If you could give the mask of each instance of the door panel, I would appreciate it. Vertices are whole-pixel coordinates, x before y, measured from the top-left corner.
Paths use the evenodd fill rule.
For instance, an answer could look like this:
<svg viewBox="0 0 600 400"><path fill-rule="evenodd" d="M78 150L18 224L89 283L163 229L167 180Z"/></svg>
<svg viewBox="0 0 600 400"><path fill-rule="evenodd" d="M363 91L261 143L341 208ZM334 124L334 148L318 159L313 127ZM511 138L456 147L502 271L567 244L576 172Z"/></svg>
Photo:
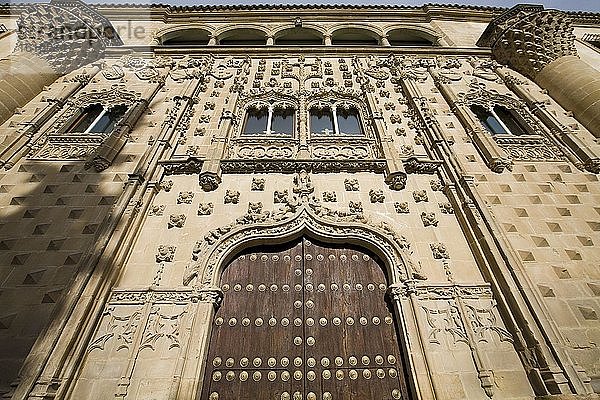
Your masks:
<svg viewBox="0 0 600 400"><path fill-rule="evenodd" d="M302 315L302 243L298 242L284 247L272 247L239 255L224 271L222 277L223 301L214 318L202 399L229 400L284 399L296 392L303 392L302 365L304 355L302 343L294 344L303 338Z"/></svg>
<svg viewBox="0 0 600 400"><path fill-rule="evenodd" d="M378 260L368 253L354 248L326 245L304 238L285 246L262 246L240 255L225 269L222 278L224 300L214 319L202 399L350 400L363 399L408 399L396 334L392 318L385 301L386 279Z"/></svg>

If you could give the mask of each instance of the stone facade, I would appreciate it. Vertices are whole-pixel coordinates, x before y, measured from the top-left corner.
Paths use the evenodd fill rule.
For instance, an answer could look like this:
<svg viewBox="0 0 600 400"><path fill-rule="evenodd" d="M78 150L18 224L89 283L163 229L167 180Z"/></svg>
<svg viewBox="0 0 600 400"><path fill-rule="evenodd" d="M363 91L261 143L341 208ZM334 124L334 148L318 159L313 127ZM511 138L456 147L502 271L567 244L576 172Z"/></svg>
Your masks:
<svg viewBox="0 0 600 400"><path fill-rule="evenodd" d="M550 11L537 7L517 7L511 10L454 6L388 7L176 8L164 6L83 6L73 2L52 1L52 6L0 7L0 58L0 79L32 92L15 103L14 94L0 85L0 116L6 108L6 122L0 126L0 327L0 392L6 399L194 399L200 391L214 313L224 296L219 275L234 255L259 244L289 241L301 235L361 247L381 256L388 281L387 298L395 316L411 395L414 399L597 399L600 392L600 201L598 123L600 68L600 51L578 37L600 34L600 15ZM291 135L244 134L250 110L293 110ZM46 44L30 33L33 25L50 17L65 24L78 20L89 40ZM337 110L355 115L361 127L359 135L344 134L338 125L320 135L311 129L311 110ZM106 112L125 110L110 130L72 132L78 118L98 106ZM492 134L476 112L499 107L525 132ZM13 60L45 70L43 85L36 72L17 74ZM557 92L557 77L565 87L590 89L584 94ZM519 47L536 49L536 57L524 57Z"/></svg>

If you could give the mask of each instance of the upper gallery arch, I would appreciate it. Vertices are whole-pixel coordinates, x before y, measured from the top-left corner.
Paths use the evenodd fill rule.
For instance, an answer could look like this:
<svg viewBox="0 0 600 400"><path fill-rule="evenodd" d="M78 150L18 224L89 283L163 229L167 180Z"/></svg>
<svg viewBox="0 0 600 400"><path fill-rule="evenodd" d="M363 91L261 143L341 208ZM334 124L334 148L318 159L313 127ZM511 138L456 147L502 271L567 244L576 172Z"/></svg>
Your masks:
<svg viewBox="0 0 600 400"><path fill-rule="evenodd" d="M211 27L206 25L182 25L174 26L162 29L155 33L155 40L159 45L168 46L203 46L211 44L211 40L214 37L213 32Z"/></svg>
<svg viewBox="0 0 600 400"><path fill-rule="evenodd" d="M235 25L225 27L215 32L216 44L221 45L249 46L262 45L266 45L269 33L263 26L256 24L237 24Z"/></svg>
<svg viewBox="0 0 600 400"><path fill-rule="evenodd" d="M404 26L400 27L396 26L390 26L384 32L384 36L390 46L409 46L422 47L437 46L441 45L441 36L435 30L427 28L421 27Z"/></svg>
<svg viewBox="0 0 600 400"><path fill-rule="evenodd" d="M343 24L336 26L330 31L331 41L331 45L348 45L375 46L383 44L381 38L382 38L381 31L377 28L367 25Z"/></svg>
<svg viewBox="0 0 600 400"><path fill-rule="evenodd" d="M325 44L324 40L325 34L324 29L314 25L305 24L301 27L298 27L289 25L280 27L274 30L272 36L275 45L280 45L284 46L289 45L321 45Z"/></svg>

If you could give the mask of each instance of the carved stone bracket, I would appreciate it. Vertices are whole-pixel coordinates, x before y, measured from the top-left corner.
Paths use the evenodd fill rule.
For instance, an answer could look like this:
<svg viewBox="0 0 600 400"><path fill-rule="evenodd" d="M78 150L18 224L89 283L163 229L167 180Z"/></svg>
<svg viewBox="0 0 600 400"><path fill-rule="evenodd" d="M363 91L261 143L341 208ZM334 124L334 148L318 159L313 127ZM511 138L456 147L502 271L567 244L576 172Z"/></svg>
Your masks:
<svg viewBox="0 0 600 400"><path fill-rule="evenodd" d="M410 174L435 174L442 163L442 161L437 160L423 159L415 157L411 157L403 161L406 172Z"/></svg>
<svg viewBox="0 0 600 400"><path fill-rule="evenodd" d="M199 184L204 191L208 192L216 190L221 182L221 177L217 174L212 172L208 172L204 171L199 176Z"/></svg>
<svg viewBox="0 0 600 400"><path fill-rule="evenodd" d="M187 159L177 160L170 160L158 161L164 167L166 175L185 174L189 175L192 174L199 174L202 169L203 161L195 157L188 157Z"/></svg>
<svg viewBox="0 0 600 400"><path fill-rule="evenodd" d="M390 189L398 191L404 189L406 186L407 177L405 173L401 172L391 174L387 176L385 180L386 184L390 187Z"/></svg>

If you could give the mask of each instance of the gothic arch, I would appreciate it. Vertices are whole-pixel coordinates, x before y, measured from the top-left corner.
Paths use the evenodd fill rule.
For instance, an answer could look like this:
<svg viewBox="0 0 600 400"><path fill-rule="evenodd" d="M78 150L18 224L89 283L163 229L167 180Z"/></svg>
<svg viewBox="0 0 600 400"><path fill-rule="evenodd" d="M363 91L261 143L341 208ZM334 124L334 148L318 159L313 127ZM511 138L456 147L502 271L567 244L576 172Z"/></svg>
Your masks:
<svg viewBox="0 0 600 400"><path fill-rule="evenodd" d="M320 206L301 204L293 213L288 206L287 211L258 214L247 214L228 225L211 231L199 242L194 252L197 261L187 266L183 284L188 285L196 278L195 286L217 286L223 269L232 258L242 250L264 243L283 243L296 239L304 234L324 242L352 244L368 249L380 257L385 267L385 272L391 285L411 279L425 279L412 259L409 241L394 231L384 222L372 224L361 214L344 214L326 209Z"/></svg>

